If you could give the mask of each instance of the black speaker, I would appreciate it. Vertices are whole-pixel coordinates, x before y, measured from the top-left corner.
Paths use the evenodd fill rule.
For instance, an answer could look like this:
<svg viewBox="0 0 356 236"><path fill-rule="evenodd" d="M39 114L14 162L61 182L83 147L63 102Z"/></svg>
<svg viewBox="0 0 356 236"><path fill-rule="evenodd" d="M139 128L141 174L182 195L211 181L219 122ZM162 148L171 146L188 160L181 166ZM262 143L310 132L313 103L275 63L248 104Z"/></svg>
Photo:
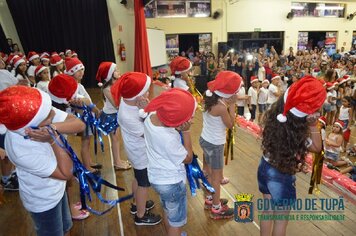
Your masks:
<svg viewBox="0 0 356 236"><path fill-rule="evenodd" d="M294 13L293 12L289 12L286 17L288 19L292 19L294 17Z"/></svg>
<svg viewBox="0 0 356 236"><path fill-rule="evenodd" d="M207 76L205 75L201 75L199 76L195 76L195 85L198 91L202 94L207 90Z"/></svg>

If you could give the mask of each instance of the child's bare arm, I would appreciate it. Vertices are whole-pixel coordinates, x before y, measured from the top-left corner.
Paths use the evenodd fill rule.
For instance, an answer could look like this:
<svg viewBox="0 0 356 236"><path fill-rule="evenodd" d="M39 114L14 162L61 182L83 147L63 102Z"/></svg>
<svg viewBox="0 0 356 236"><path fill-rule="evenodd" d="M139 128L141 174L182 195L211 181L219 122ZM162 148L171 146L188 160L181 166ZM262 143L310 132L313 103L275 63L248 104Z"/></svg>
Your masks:
<svg viewBox="0 0 356 236"><path fill-rule="evenodd" d="M51 146L56 157L57 162L57 166L53 173L49 176L56 179L65 180L69 180L73 177L72 171L73 167L73 163L67 152L62 148L53 140L51 143ZM61 143L58 136L56 136L56 140Z"/></svg>

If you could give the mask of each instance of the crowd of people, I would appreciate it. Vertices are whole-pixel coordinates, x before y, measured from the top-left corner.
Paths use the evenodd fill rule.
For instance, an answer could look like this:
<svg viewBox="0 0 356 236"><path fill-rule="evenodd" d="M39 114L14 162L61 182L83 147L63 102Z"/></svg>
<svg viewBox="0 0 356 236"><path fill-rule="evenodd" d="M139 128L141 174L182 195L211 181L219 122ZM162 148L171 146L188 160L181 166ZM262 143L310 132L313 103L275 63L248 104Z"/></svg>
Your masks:
<svg viewBox="0 0 356 236"><path fill-rule="evenodd" d="M81 134L81 158L86 169L96 175L100 175L101 164L93 163L90 153L90 141L93 134L74 114L83 112L78 107L88 106L96 116L114 128L110 132L114 165L115 170L133 169L132 191L134 195L130 210L136 225L155 225L164 220L168 235L181 235L183 226L187 223L187 201L185 164L191 163L193 157L192 138L190 132L191 123L198 105L203 109L203 128L199 140L203 153L203 171L214 189L214 193L206 192L204 208L209 210L212 219L225 219L234 217L234 209L228 206L228 200L220 197L220 185L228 183L228 179L223 176L224 156L224 146L226 142L226 129L234 127L236 115L244 116L263 126L262 141L263 156L258 169L258 185L265 199L271 198L279 204L282 199L296 199L295 182L296 172L305 170L305 156L307 151L321 152L323 145L330 168L345 165L355 166L348 159L340 160L340 153L348 147L346 133L354 123L356 96L354 83L356 79L356 59L352 51L346 53L342 50L329 57L324 50L298 51L294 57L293 47L289 49L288 56L266 46L257 50L235 53L231 50L215 59L214 54L189 53L175 58L170 63L170 80L172 88L150 101L147 94L152 81L148 75L138 72L128 72L121 75L114 62L101 62L96 77L103 94L104 108L100 112L95 106L90 96L82 84L85 68L75 52L69 49L61 53L37 53L31 50L26 57L21 53L7 55L1 52L0 63L0 124L6 127L7 131L1 144L2 184L6 190L19 190L25 208L30 212L37 232L45 235L49 232L68 233L72 225L71 219L85 219L90 215L73 196L66 196L66 182L73 179L72 171L73 165L67 153L63 151L58 135L50 135L52 130L65 134ZM202 104L196 104L193 75L207 75L208 81ZM148 198L148 189L151 185L159 196L165 217L149 212L156 204ZM287 222L265 222L261 223L261 231L286 233ZM119 126L128 162L120 159L118 129ZM317 120L324 120L326 129L332 125L331 133L326 135L317 128ZM270 176L280 175L278 181Z"/></svg>

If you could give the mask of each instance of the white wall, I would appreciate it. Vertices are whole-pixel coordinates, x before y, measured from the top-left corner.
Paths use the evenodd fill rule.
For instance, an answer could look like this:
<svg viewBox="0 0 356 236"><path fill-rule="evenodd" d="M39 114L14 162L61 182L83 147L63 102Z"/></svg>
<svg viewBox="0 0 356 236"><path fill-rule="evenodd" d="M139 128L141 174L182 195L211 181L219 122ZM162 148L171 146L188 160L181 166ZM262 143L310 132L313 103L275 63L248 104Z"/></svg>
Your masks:
<svg viewBox="0 0 356 236"><path fill-rule="evenodd" d="M350 48L352 40L352 32L356 30L356 19L350 21L345 18L308 17L295 17L290 20L286 18L287 13L291 10L291 1L281 0L240 0L236 3L231 5L227 8L227 32L253 32L254 28L259 28L263 31L285 31L284 50L291 46L296 49L299 31L338 31L337 42L337 49L345 45L346 50ZM356 11L356 2L346 1L347 6L346 15ZM254 1L254 5L250 3Z"/></svg>
<svg viewBox="0 0 356 236"><path fill-rule="evenodd" d="M107 0L108 11L112 35L112 39L115 52L115 56L116 62L121 73L124 73L128 71L132 71L134 67L134 27L135 23L134 18L133 1L128 1L127 7L121 4L119 0ZM124 43L126 50L126 61L121 61L118 52L118 41L120 40ZM119 31L120 25L122 30L123 31Z"/></svg>
<svg viewBox="0 0 356 236"><path fill-rule="evenodd" d="M4 32L7 38L12 38L13 42L13 43L17 43L19 46L21 51L23 51L22 45L19 39L17 31L13 21L13 19L9 10L6 0L0 0L0 22Z"/></svg>

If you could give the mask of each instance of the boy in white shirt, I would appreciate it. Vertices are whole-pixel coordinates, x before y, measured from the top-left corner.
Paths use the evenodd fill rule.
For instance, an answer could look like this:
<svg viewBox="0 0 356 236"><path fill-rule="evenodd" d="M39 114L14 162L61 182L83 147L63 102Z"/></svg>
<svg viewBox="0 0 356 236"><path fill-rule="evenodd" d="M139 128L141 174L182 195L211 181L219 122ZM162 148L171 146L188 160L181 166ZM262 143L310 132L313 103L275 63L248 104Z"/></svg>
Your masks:
<svg viewBox="0 0 356 236"><path fill-rule="evenodd" d="M259 82L258 77L254 76L251 76L251 86L248 91L248 95L250 99L249 105L249 109L251 114L251 121L254 121L256 116L257 101L259 89Z"/></svg>
<svg viewBox="0 0 356 236"><path fill-rule="evenodd" d="M238 115L240 116L244 116L244 110L246 102L248 102L249 98L250 97L246 95L246 92L245 87L243 82L241 82L241 87L237 94L237 99L236 103L238 111Z"/></svg>
<svg viewBox="0 0 356 236"><path fill-rule="evenodd" d="M69 232L72 225L71 217L68 205L67 197L65 193L66 181L72 178L72 173L73 163L65 149L61 148L58 144L62 144L57 134L52 138L49 134L46 126L51 125L53 129L57 130L64 133L75 133L80 132L85 129L85 124L81 121L73 116L67 116L66 113L52 107L49 95L40 90L23 86L14 86L4 90L0 94L0 124L4 125L8 130L5 140L5 145L10 161L16 166L19 183L20 197L26 210L30 212L32 217L37 235L63 235ZM31 127L40 127L32 131ZM27 140L25 136L29 137Z"/></svg>
<svg viewBox="0 0 356 236"><path fill-rule="evenodd" d="M269 82L266 78L262 83L262 87L260 89L258 93L258 108L259 112L258 117L258 123L260 124L262 116L266 110L267 108L268 90Z"/></svg>
<svg viewBox="0 0 356 236"><path fill-rule="evenodd" d="M277 101L277 100L281 94L280 88L278 86L280 82L280 76L276 74L275 73L271 79L271 83L268 89L269 90L267 102L267 107L269 108L271 105L272 104Z"/></svg>
<svg viewBox="0 0 356 236"><path fill-rule="evenodd" d="M191 163L193 154L190 133L190 122L194 114L196 103L192 95L188 92L178 88L174 88L163 93L151 101L145 109L145 112L150 112L144 123L144 130L148 159L148 176L152 186L159 195L165 214L165 223L167 231L167 235L181 235L181 227L185 225L187 221L187 213L186 178L185 164Z"/></svg>
<svg viewBox="0 0 356 236"><path fill-rule="evenodd" d="M148 189L151 185L147 175L148 159L146 152L146 146L144 132L144 125L143 120L139 115L139 109L145 107L148 102L148 92L151 82L151 78L144 73L136 72L127 72L120 77L111 88L111 93L116 105L119 107L118 116L118 122L121 128L121 134L128 159L131 163L133 168L135 177L132 183L132 190L134 194L134 204L131 205L131 214L135 214L135 225L155 225L161 222L161 217L162 216L147 212L154 207L154 202L150 200L147 202L148 194Z"/></svg>

